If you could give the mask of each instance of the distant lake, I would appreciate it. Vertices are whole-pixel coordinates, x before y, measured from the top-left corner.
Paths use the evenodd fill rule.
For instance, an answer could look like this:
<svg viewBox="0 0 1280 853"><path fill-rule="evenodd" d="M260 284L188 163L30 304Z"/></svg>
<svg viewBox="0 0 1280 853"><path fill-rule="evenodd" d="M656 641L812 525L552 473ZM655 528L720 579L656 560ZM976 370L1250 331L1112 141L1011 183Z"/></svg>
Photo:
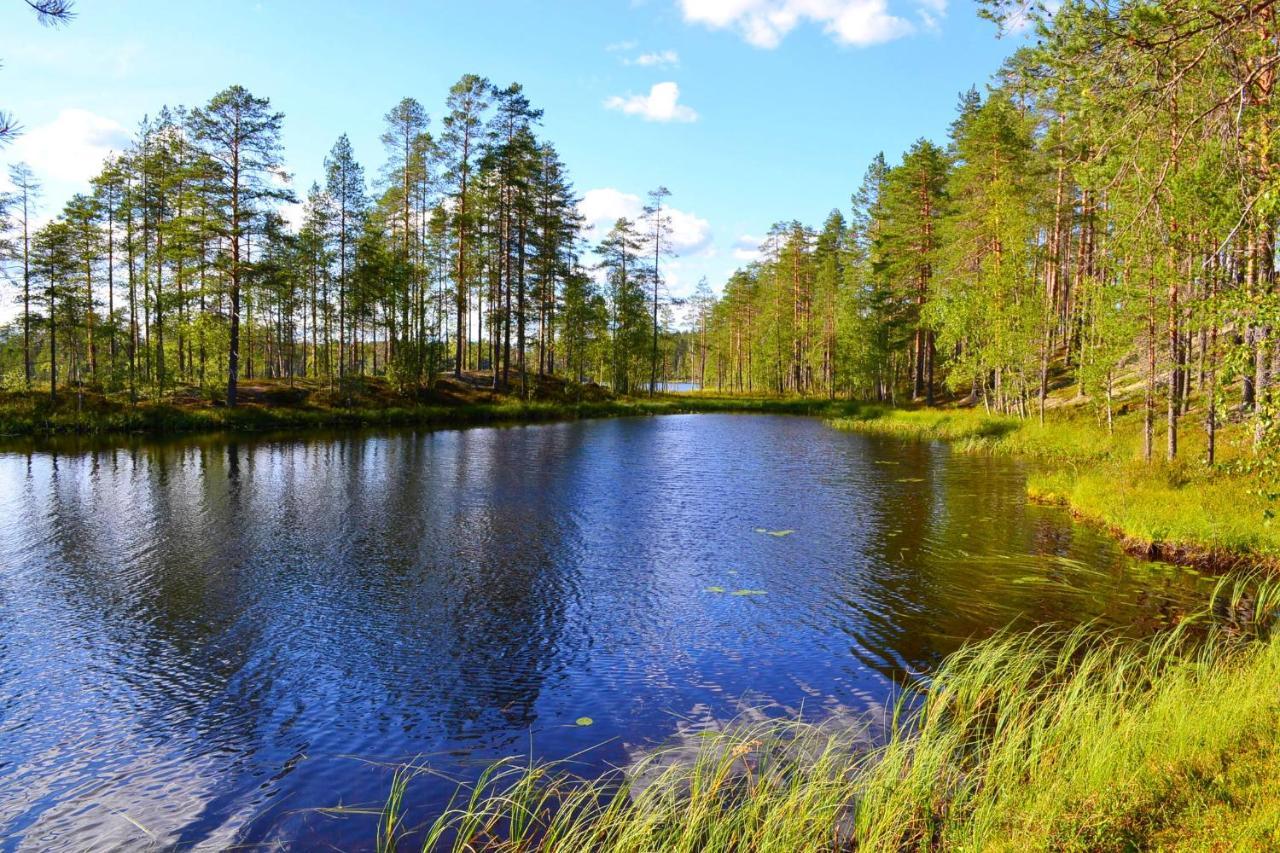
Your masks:
<svg viewBox="0 0 1280 853"><path fill-rule="evenodd" d="M0 833L6 850L276 843L368 847L375 818L326 816L318 807L382 805L394 764L418 759L456 780L474 778L489 760L514 754L576 759L583 774L625 764L651 747L738 716L864 717L962 643L1009 625L1090 620L1142 632L1165 623L1183 602L1204 598L1195 573L1131 560L1105 535L1058 510L1026 503L1024 465L1011 459L955 454L942 444L904 444L836 431L811 418L754 415L696 415L565 423L514 428L142 444L122 449L0 452ZM453 788L443 777L420 778L408 793L411 823L431 818Z"/></svg>

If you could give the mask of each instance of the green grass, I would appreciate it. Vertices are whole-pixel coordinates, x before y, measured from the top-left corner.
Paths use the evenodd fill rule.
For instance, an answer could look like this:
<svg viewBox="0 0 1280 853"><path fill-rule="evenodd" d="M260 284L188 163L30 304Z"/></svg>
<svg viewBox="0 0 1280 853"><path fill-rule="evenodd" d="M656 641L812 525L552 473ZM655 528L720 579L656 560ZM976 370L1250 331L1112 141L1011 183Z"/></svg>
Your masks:
<svg viewBox="0 0 1280 853"><path fill-rule="evenodd" d="M1280 766L1275 762L1280 722L1280 640L1267 628L1280 602L1274 585L1221 586L1216 621L1204 614L1165 634L1140 642L1104 635L1086 626L1064 634L1046 630L985 640L953 655L900 703L881 745L872 749L855 729L781 721L740 727L706 737L692 758L658 751L629 768L595 779L579 779L560 766L501 761L473 787L461 789L449 809L415 835L425 850L703 851L1006 850L1260 849L1280 845ZM380 847L390 850L407 832L403 806L418 768L398 773L378 827Z"/></svg>
<svg viewBox="0 0 1280 853"><path fill-rule="evenodd" d="M1259 491L1256 476L1238 468L1250 452L1248 431L1239 426L1228 427L1219 434L1219 465L1204 466L1205 440L1194 417L1184 417L1179 458L1171 463L1160 458L1149 464L1142 461L1141 415L1136 412L1118 417L1111 433L1084 408L1056 408L1045 423L988 415L979 410L947 409L894 410L868 407L850 416L831 421L838 428L909 440L945 440L963 452L1013 454L1031 460L1027 489L1034 500L1064 504L1081 517L1103 524L1121 538L1129 550L1162 559L1218 569L1257 564L1280 565L1280 524L1272 524L1267 515L1276 508ZM1156 430L1157 456L1163 452L1164 432Z"/></svg>

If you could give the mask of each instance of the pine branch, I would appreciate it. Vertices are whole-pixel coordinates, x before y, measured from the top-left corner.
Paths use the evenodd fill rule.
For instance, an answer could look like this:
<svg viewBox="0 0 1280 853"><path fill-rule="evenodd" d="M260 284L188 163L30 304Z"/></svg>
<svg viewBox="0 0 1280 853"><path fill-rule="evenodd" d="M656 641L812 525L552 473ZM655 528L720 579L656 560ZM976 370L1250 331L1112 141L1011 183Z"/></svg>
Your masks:
<svg viewBox="0 0 1280 853"><path fill-rule="evenodd" d="M54 26L69 22L75 15L74 8L74 0L25 0L28 6L35 12L40 23L47 26Z"/></svg>

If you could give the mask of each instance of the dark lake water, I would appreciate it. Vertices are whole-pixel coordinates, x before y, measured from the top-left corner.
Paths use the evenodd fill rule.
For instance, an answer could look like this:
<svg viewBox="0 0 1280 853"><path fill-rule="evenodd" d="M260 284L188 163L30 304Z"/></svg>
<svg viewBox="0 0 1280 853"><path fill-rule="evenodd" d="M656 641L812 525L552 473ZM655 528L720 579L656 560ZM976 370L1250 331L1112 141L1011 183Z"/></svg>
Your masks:
<svg viewBox="0 0 1280 853"><path fill-rule="evenodd" d="M1024 469L1014 460L953 454L941 444L899 444L831 430L817 420L796 417L693 415L492 429L151 445L117 449L0 452L0 836L5 850L289 843L367 848L373 819L327 816L320 807L381 805L394 763L417 759L457 778L474 777L485 762L516 753L557 759L579 752L582 773L623 763L678 734L721 723L742 713L817 718L874 711L903 683L966 641L1007 625L1088 620L1149 631L1204 587L1194 573L1130 560L1105 535L1024 499ZM430 817L452 786L424 778L411 791L413 817Z"/></svg>

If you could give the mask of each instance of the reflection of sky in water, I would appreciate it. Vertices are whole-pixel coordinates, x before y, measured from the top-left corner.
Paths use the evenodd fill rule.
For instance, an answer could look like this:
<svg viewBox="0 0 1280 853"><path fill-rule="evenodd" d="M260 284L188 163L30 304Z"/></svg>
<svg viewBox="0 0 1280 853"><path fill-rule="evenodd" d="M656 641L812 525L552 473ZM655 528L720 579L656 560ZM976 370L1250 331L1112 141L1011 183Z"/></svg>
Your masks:
<svg viewBox="0 0 1280 853"><path fill-rule="evenodd" d="M1008 624L1089 619L1144 628L1157 625L1194 582L1192 575L1128 561L1102 534L1070 523L1061 511L1025 505L1021 467L1008 460L953 455L942 445L885 443L828 429L812 419L726 415L617 420L518 428L228 444L214 442L73 453L0 454L0 787L0 831L33 847L282 840L368 843L371 822L325 817L316 806L381 804L390 772L366 762L425 761L456 778L468 778L493 757L524 752L555 759L591 748L575 767L582 772L628 762L654 744L691 735L737 715L859 718L961 642ZM422 780L410 795L424 818L450 787Z"/></svg>

